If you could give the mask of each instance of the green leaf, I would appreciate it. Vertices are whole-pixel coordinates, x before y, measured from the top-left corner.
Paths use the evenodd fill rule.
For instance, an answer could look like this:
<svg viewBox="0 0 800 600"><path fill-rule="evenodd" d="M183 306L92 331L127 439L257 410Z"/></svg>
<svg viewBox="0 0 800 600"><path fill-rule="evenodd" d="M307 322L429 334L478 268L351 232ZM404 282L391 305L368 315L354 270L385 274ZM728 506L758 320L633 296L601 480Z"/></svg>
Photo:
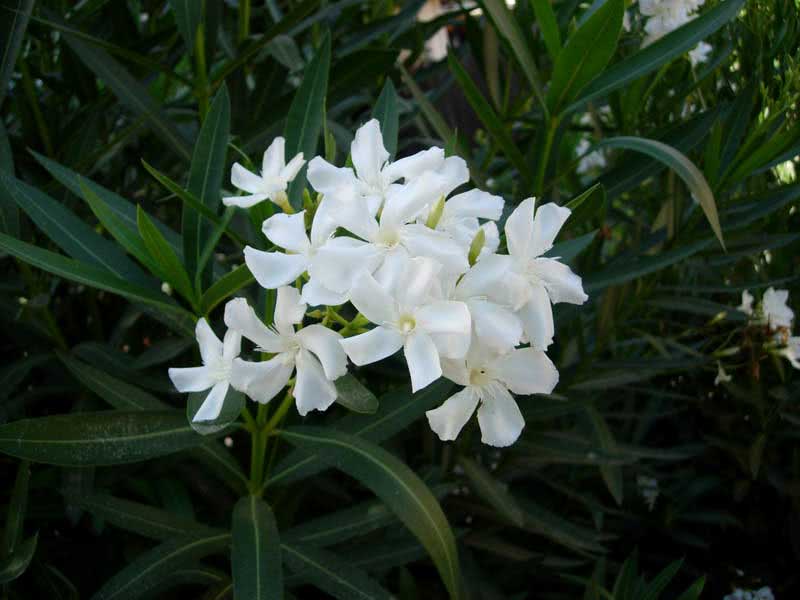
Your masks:
<svg viewBox="0 0 800 600"><path fill-rule="evenodd" d="M335 426L337 430L361 437L371 442L378 443L389 438L419 418L428 410L440 405L448 396L454 384L445 379L441 379L414 395L408 390L398 390L385 394L380 398L378 411L372 415L351 414L338 421ZM269 480L270 485L289 482L315 474L327 466L316 453L298 450L289 455L279 463Z"/></svg>
<svg viewBox="0 0 800 600"><path fill-rule="evenodd" d="M705 575L693 583L677 600L699 600L701 594L704 588L705 584Z"/></svg>
<svg viewBox="0 0 800 600"><path fill-rule="evenodd" d="M688 23L628 57L614 64L590 83L584 90L580 97L567 107L563 112L570 112L582 107L585 103L607 95L612 92L641 77L658 69L665 64L689 51L701 41L707 38L736 16L744 4L746 0L726 0Z"/></svg>
<svg viewBox="0 0 800 600"><path fill-rule="evenodd" d="M598 442L600 446L605 452L613 455L618 453L616 442L604 419L596 409L592 406L587 405L585 410L596 436ZM609 464L601 464L600 467L601 474L608 488L618 505L621 505L623 501L623 478L621 466Z"/></svg>
<svg viewBox="0 0 800 600"><path fill-rule="evenodd" d="M206 421L194 422L194 417L208 396L208 391L189 393L186 408L186 414L187 420L195 431L203 435L212 435L224 429L236 421L244 408L246 403L245 397L243 393L229 386L220 413L217 418L212 421Z"/></svg>
<svg viewBox="0 0 800 600"><path fill-rule="evenodd" d="M134 600L142 597L158 586L176 570L185 565L190 564L206 556L224 551L230 543L230 536L227 532L199 537L183 537L166 542L141 555L103 585L103 587L92 596L92 600Z"/></svg>
<svg viewBox="0 0 800 600"><path fill-rule="evenodd" d="M392 596L365 573L337 555L318 548L313 548L297 544L283 544L283 552L284 558L290 569L298 575L292 578L301 582L309 582L338 600L391 600Z"/></svg>
<svg viewBox="0 0 800 600"><path fill-rule="evenodd" d="M232 489L240 495L247 493L249 486L249 481L243 472L240 466L228 450L215 440L206 439L200 446L191 450L192 457L210 467L212 472Z"/></svg>
<svg viewBox="0 0 800 600"><path fill-rule="evenodd" d="M188 161L191 156L187 142L142 85L120 64L101 48L89 46L73 34L64 32L63 38L70 47L94 74L107 85L122 104L128 107L135 115L143 117L157 135L181 157Z"/></svg>
<svg viewBox="0 0 800 600"><path fill-rule="evenodd" d="M532 0L532 4L535 14L545 45L550 56L553 61L557 59L561 50L561 36L557 21L550 0Z"/></svg>
<svg viewBox="0 0 800 600"><path fill-rule="evenodd" d="M75 377L88 388L113 407L122 410L167 410L171 408L152 395L137 387L112 376L105 372L76 359L65 353L58 353L59 358Z"/></svg>
<svg viewBox="0 0 800 600"><path fill-rule="evenodd" d="M80 508L116 527L156 540L167 540L182 536L216 535L222 532L196 522L192 519L159 508L101 493L67 495L66 501Z"/></svg>
<svg viewBox="0 0 800 600"><path fill-rule="evenodd" d="M0 584L9 583L23 574L28 567L35 553L37 545L38 535L37 534L21 543L14 554L5 558L0 561Z"/></svg>
<svg viewBox="0 0 800 600"><path fill-rule="evenodd" d="M68 254L79 261L99 266L122 279L145 285L153 283L151 279L120 250L119 246L97 234L94 230L65 207L37 189L18 180L11 175L0 172L0 193L10 196L17 204L51 240Z"/></svg>
<svg viewBox="0 0 800 600"><path fill-rule="evenodd" d="M160 293L128 282L109 273L104 269L92 265L88 265L4 235L0 233L0 248L27 263L58 276L83 284L117 294L137 302L143 302L173 314L178 317L194 320L192 315Z"/></svg>
<svg viewBox="0 0 800 600"><path fill-rule="evenodd" d="M514 56L519 63L525 76L542 106L547 109L543 88L533 54L516 20L504 0L482 0L480 3L495 25L500 35L508 41Z"/></svg>
<svg viewBox="0 0 800 600"><path fill-rule="evenodd" d="M188 54L191 55L194 49L196 33L202 22L204 2L199 2L195 0L169 0L169 5L174 15L177 28L183 38Z"/></svg>
<svg viewBox="0 0 800 600"><path fill-rule="evenodd" d="M391 78L387 77L381 92L373 108L372 117L377 119L380 123L384 145L389 154L393 159L397 151L399 128L398 100L397 93Z"/></svg>
<svg viewBox="0 0 800 600"><path fill-rule="evenodd" d="M174 453L200 444L203 439L189 426L182 411L114 411L77 413L20 420L0 426L0 452L35 462L65 466L81 466L112 465L136 462Z"/></svg>
<svg viewBox="0 0 800 600"><path fill-rule="evenodd" d="M357 437L328 429L305 427L282 430L281 436L294 445L315 451L327 462L355 478L368 487L386 503L417 538L429 553L452 598L460 598L460 577L454 536L447 520L436 499L425 484L405 464L378 446Z"/></svg>
<svg viewBox="0 0 800 600"><path fill-rule="evenodd" d="M673 562L662 570L649 584L643 593L642 600L659 600L661 594L680 569L684 560L681 559Z"/></svg>
<svg viewBox="0 0 800 600"><path fill-rule="evenodd" d="M548 257L558 258L564 263L569 264L582 252L586 249L597 236L598 229L591 232L570 240L563 241L556 244L548 251L544 255Z"/></svg>
<svg viewBox="0 0 800 600"><path fill-rule="evenodd" d="M523 510L516 502L501 482L496 480L483 468L474 461L462 456L459 461L476 494L491 504L497 511L501 515L511 523L521 528L525 521L525 515Z"/></svg>
<svg viewBox="0 0 800 600"><path fill-rule="evenodd" d="M368 389L351 373L348 373L334 381L337 392L336 402L357 413L373 414L378 410L379 404L377 397Z"/></svg>
<svg viewBox="0 0 800 600"><path fill-rule="evenodd" d="M525 529L549 539L568 548L595 553L605 553L604 547L598 543L598 534L594 531L581 526L527 499L518 498L517 502L525 511Z"/></svg>
<svg viewBox="0 0 800 600"><path fill-rule="evenodd" d="M20 238L19 208L14 200L5 194L0 194L0 232L5 233L14 237ZM12 175L14 174L14 167L12 151L7 133L4 124L0 120L0 174L5 173Z"/></svg>
<svg viewBox="0 0 800 600"><path fill-rule="evenodd" d="M326 33L323 38L315 56L304 71L303 81L295 95L288 112L284 136L286 140L285 149L287 160L301 152L308 161L315 155L325 115L325 106L331 58L331 43L330 34ZM290 185L289 194L291 205L299 210L302 203L302 191L306 184L305 166Z"/></svg>
<svg viewBox="0 0 800 600"><path fill-rule="evenodd" d="M133 232L137 232L137 206L126 199L69 169L31 150L30 152L39 163L57 180L79 198L85 199L84 188L89 189L107 204L109 208L119 219L125 225ZM156 225L164 235L170 245L180 257L182 252L179 235L161 222L154 219Z"/></svg>
<svg viewBox="0 0 800 600"><path fill-rule="evenodd" d="M596 183L567 203L565 207L572 211L569 220L568 225L573 226L581 224L591 218L604 207L606 200L605 188L601 183Z"/></svg>
<svg viewBox="0 0 800 600"><path fill-rule="evenodd" d="M237 292L242 288L252 283L255 280L245 263L243 263L216 281L209 289L204 292L200 302L200 310L203 315L207 315L221 302Z"/></svg>
<svg viewBox="0 0 800 600"><path fill-rule="evenodd" d="M142 164L151 175L169 191L180 199L184 204L184 211L187 205L213 223L218 224L222 219L214 212L206 206L193 194L182 187L177 183L148 163L142 159Z"/></svg>
<svg viewBox="0 0 800 600"><path fill-rule="evenodd" d="M617 285L663 269L673 265L707 248L712 242L713 238L701 240L652 256L646 256L640 257L635 260L624 260L616 261L597 273L584 277L584 289L589 293L596 292L613 285Z"/></svg>
<svg viewBox="0 0 800 600"><path fill-rule="evenodd" d="M2 40L3 51L0 57L0 107L3 104L16 63L18 53L22 44L25 32L34 4L34 0L7 0L0 8L0 40Z"/></svg>
<svg viewBox="0 0 800 600"><path fill-rule="evenodd" d="M510 130L500 119L473 80L451 51L448 55L448 63L449 67L470 105L486 129L490 139L498 145L508 159L516 168L525 185L529 187L533 184L530 175L530 170L522 154L511 137Z"/></svg>
<svg viewBox="0 0 800 600"><path fill-rule="evenodd" d="M674 170L689 188L693 196L699 203L715 235L724 249L725 245L720 225L716 204L713 193L706 179L696 166L683 154L671 146L658 141L644 138L624 136L604 139L597 147L603 146L630 149L643 153L661 162Z"/></svg>
<svg viewBox="0 0 800 600"><path fill-rule="evenodd" d="M18 464L16 478L11 493L5 525L2 550L0 556L12 556L20 543L23 532L23 525L27 507L30 476L30 464L24 460Z"/></svg>
<svg viewBox="0 0 800 600"><path fill-rule="evenodd" d="M227 87L223 84L214 99L203 123L194 148L187 187L187 191L208 209L210 213L216 216L221 199L220 191L226 167L226 157L230 126L230 101ZM202 221L199 215L189 205L184 205L182 228L186 269L192 278L196 274L209 229Z"/></svg>
<svg viewBox="0 0 800 600"><path fill-rule="evenodd" d="M567 40L565 45L556 59L547 96L548 109L557 114L579 94L581 90L605 68L614 54L621 29L625 5L624 0L606 0Z"/></svg>
<svg viewBox="0 0 800 600"><path fill-rule="evenodd" d="M274 515L267 503L255 496L250 495L240 499L233 508L232 527L232 549L231 558L235 597L251 600L264 600L281 598L283 594L281 543Z"/></svg>
<svg viewBox="0 0 800 600"><path fill-rule="evenodd" d="M173 286L173 288L191 303L195 304L195 293L188 275L182 263L161 233L155 226L144 211L138 206L137 219L139 232L150 255L158 266L158 270L155 274Z"/></svg>

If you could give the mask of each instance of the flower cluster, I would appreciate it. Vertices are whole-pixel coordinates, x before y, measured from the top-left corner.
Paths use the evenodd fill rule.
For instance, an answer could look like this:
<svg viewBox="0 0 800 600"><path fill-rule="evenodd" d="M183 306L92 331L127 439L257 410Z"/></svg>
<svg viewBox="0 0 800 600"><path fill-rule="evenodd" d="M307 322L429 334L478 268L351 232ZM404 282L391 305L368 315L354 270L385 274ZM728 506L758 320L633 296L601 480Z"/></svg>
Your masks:
<svg viewBox="0 0 800 600"><path fill-rule="evenodd" d="M772 344L778 355L782 356L788 360L794 368L800 369L800 336L792 336L792 326L794 319L794 312L788 305L788 291L770 287L764 292L761 302L754 308L754 298L747 290L743 291L741 304L737 309L749 316L751 324L763 326L767 328L772 337Z"/></svg>
<svg viewBox="0 0 800 600"><path fill-rule="evenodd" d="M704 4L706 0L639 0L639 10L645 18L644 28L646 33L644 45L648 45L689 22L696 16L696 11ZM689 52L689 60L693 66L706 61L712 49L711 45L701 41L694 49Z"/></svg>
<svg viewBox="0 0 800 600"><path fill-rule="evenodd" d="M558 380L558 372L545 353L554 336L552 303L582 304L587 298L580 278L558 259L546 256L571 211L551 203L535 207L532 197L522 202L508 217L504 227L506 252L501 254L498 226L505 203L501 197L476 189L454 193L471 179L465 161L436 147L391 162L378 122L373 119L358 129L350 149L352 167L338 167L317 156L308 163L307 178L319 198L295 214L286 200L287 186L304 165L302 154L285 163L283 139L277 138L265 153L261 175L233 166L232 183L249 195L224 199L226 204L247 207L269 199L285 211L264 220L262 232L275 248L268 251L247 247L244 252L246 264L261 287L278 290L273 325L267 326L242 297L230 301L225 308L226 341L220 342L203 319L196 328L204 366L169 371L179 391L211 390L194 420L213 419L219 415L228 385L265 404L289 384L300 414L328 408L336 399L335 379L347 372L347 360L366 366L403 350L413 393L443 376L464 387L427 415L431 427L443 441L454 439L476 410L483 442L496 446L512 445L524 428L524 419L512 394L551 393ZM252 362L239 358L241 336L253 342L267 360ZM322 323L302 326L308 305L322 307L312 313L324 317ZM359 312L350 321L339 313L348 302Z"/></svg>
<svg viewBox="0 0 800 600"><path fill-rule="evenodd" d="M736 588L732 593L725 596L722 600L775 600L775 597L770 587L766 586L756 590L744 590L740 588Z"/></svg>

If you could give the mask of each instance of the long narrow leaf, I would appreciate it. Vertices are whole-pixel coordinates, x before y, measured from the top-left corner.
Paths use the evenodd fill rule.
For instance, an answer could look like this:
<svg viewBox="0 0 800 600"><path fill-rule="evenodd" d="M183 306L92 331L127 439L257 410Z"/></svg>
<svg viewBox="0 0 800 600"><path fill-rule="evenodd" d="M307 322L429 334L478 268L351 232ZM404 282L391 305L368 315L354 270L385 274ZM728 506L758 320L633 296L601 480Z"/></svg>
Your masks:
<svg viewBox="0 0 800 600"><path fill-rule="evenodd" d="M245 598L249 600L269 600L282 597L283 593L281 543L275 518L269 506L260 498L250 495L239 500L233 510L232 540L233 544L231 557L234 585L234 594L236 598Z"/></svg>

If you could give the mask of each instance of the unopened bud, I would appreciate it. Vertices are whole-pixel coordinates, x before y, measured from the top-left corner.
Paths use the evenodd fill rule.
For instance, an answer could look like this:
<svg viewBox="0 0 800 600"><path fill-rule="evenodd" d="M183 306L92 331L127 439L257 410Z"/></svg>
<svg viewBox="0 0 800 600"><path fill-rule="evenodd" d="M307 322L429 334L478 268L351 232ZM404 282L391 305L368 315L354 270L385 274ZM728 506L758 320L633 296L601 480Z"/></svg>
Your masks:
<svg viewBox="0 0 800 600"><path fill-rule="evenodd" d="M470 266L475 264L485 244L485 231L483 228L479 228L470 245L468 257Z"/></svg>
<svg viewBox="0 0 800 600"><path fill-rule="evenodd" d="M171 296L172 294L172 288L170 284L166 282L163 282L161 286L161 291L165 294Z"/></svg>
<svg viewBox="0 0 800 600"><path fill-rule="evenodd" d="M443 213L445 202L445 198L443 194L431 208L426 224L430 229L435 229L439 222Z"/></svg>

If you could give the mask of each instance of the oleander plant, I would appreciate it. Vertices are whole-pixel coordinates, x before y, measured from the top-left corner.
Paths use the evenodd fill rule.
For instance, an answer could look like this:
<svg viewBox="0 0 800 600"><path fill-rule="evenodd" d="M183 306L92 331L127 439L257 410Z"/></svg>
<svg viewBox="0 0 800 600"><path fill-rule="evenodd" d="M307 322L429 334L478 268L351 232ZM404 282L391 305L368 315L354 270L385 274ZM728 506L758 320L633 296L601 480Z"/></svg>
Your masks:
<svg viewBox="0 0 800 600"><path fill-rule="evenodd" d="M187 0L0 0L0 296L5 360L0 365L0 590L3 600L53 599L626 600L785 600L800 595L800 186L800 2L796 0Z"/></svg>

